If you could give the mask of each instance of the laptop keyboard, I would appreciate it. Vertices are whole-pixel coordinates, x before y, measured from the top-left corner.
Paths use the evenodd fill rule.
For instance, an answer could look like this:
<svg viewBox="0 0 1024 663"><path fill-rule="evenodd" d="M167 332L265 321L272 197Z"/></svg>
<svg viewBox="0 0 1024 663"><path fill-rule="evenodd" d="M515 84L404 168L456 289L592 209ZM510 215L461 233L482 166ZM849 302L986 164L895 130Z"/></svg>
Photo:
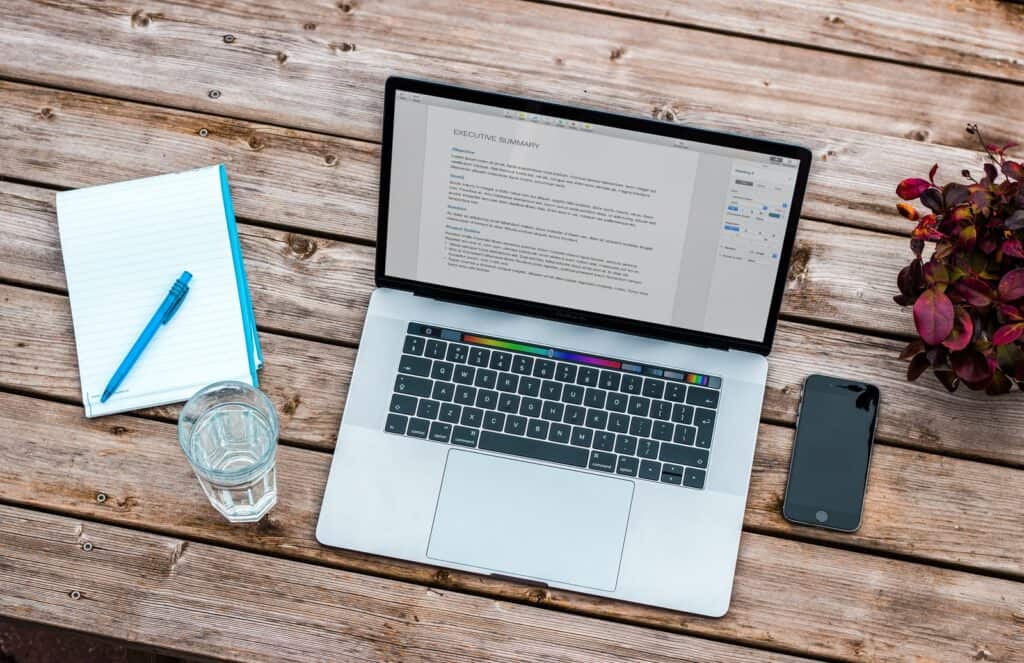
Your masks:
<svg viewBox="0 0 1024 663"><path fill-rule="evenodd" d="M698 489L704 488L722 382L721 378L481 336L414 322L408 325L385 426L387 432L569 466Z"/></svg>

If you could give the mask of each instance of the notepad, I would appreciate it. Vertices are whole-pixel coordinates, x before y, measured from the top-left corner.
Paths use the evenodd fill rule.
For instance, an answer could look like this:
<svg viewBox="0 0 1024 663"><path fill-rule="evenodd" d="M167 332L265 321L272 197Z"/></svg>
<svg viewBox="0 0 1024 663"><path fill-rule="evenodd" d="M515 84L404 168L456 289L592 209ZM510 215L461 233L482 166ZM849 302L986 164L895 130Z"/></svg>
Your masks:
<svg viewBox="0 0 1024 663"><path fill-rule="evenodd" d="M59 193L56 197L59 232L70 299L85 416L90 417L183 401L208 384L223 380L239 380L258 387L257 371L263 364L224 165ZM161 328L115 393L104 403L99 402L105 386L180 274L187 270L193 274L189 292L174 318Z"/></svg>

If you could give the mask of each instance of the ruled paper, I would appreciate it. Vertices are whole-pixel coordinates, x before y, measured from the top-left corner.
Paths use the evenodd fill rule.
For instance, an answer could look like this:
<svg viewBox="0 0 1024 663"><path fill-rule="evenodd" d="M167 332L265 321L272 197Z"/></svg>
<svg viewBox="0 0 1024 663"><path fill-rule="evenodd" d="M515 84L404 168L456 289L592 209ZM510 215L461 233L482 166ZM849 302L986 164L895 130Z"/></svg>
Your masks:
<svg viewBox="0 0 1024 663"><path fill-rule="evenodd" d="M88 417L187 400L200 387L221 380L232 379L252 383L242 310L220 180L219 166L58 193L56 210L72 312L83 399ZM193 273L189 293L170 323L162 326L113 396L101 405L99 397L120 363L183 270Z"/></svg>

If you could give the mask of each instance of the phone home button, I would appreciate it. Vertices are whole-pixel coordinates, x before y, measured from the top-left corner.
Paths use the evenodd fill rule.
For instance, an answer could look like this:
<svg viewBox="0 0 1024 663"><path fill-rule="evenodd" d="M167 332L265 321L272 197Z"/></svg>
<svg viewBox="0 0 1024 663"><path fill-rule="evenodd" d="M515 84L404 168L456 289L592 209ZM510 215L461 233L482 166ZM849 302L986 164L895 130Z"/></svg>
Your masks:
<svg viewBox="0 0 1024 663"><path fill-rule="evenodd" d="M825 510L820 510L816 512L815 517L818 522L823 523L828 520L828 514Z"/></svg>

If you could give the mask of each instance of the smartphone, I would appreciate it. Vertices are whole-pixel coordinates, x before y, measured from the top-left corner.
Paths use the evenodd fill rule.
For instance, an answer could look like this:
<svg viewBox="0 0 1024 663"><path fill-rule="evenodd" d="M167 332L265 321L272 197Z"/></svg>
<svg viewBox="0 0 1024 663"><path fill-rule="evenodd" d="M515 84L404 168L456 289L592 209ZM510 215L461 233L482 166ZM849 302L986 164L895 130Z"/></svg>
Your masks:
<svg viewBox="0 0 1024 663"><path fill-rule="evenodd" d="M783 516L791 522L848 532L856 531L860 526L879 401L879 391L875 386L861 382L821 375L811 375L805 381L798 416L788 481L783 506Z"/></svg>

